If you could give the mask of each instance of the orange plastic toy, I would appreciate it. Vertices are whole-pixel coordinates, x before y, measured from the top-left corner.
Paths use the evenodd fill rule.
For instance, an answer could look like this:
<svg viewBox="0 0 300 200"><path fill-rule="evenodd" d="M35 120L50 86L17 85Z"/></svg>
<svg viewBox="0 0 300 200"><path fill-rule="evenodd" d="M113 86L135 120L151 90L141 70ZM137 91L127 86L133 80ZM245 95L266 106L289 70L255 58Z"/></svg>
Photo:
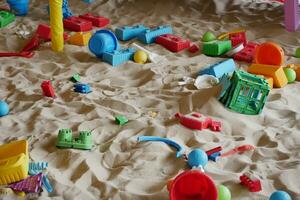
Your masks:
<svg viewBox="0 0 300 200"><path fill-rule="evenodd" d="M86 46L88 43L91 37L91 32L81 33L83 32L80 32L76 33L69 38L69 43L75 45L82 46Z"/></svg>
<svg viewBox="0 0 300 200"><path fill-rule="evenodd" d="M281 66L284 62L284 52L282 48L277 44L272 42L265 42L257 47L254 58L255 62L255 63L259 64L270 65L274 65Z"/></svg>
<svg viewBox="0 0 300 200"><path fill-rule="evenodd" d="M258 75L262 75L273 78L274 83L274 87L281 88L288 84L288 81L283 69L283 67L279 66L271 65L257 64L253 64L248 68L248 72L254 74Z"/></svg>

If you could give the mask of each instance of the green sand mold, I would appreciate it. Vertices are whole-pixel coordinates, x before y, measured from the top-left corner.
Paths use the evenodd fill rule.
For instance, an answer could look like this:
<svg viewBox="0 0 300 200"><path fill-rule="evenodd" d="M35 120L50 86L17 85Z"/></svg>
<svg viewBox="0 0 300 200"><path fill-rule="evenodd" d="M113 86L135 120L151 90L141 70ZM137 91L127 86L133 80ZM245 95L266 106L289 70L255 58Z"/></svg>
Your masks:
<svg viewBox="0 0 300 200"><path fill-rule="evenodd" d="M62 148L73 148L78 149L89 150L92 148L93 144L92 139L92 135L90 131L83 131L79 132L79 137L77 138L73 138L72 131L71 129L60 129L58 134L56 146Z"/></svg>

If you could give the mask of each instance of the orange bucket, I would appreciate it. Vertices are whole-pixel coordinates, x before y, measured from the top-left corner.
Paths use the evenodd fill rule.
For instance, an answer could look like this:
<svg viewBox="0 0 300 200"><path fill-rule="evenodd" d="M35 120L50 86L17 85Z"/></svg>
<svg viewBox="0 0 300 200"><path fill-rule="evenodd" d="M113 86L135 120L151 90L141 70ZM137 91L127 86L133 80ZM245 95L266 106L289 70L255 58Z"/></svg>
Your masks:
<svg viewBox="0 0 300 200"><path fill-rule="evenodd" d="M254 59L256 64L272 65L281 66L284 62L284 52L282 48L277 44L273 42L265 42L257 47L255 53L255 57Z"/></svg>

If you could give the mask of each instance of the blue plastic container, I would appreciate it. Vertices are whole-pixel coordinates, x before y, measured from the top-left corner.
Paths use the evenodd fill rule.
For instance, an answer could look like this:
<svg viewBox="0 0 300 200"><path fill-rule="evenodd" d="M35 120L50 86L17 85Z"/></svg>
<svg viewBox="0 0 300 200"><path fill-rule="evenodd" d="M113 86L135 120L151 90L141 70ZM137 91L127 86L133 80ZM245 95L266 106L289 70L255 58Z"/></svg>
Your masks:
<svg viewBox="0 0 300 200"><path fill-rule="evenodd" d="M96 32L94 34L90 39L89 42L89 47L90 51L98 57L101 58L104 52L112 52L119 49L119 44L117 38L114 33L108 30L103 29Z"/></svg>
<svg viewBox="0 0 300 200"><path fill-rule="evenodd" d="M27 14L29 9L29 5L30 1L28 0L7 0L7 2L9 5L10 6L10 10L17 16L23 16Z"/></svg>

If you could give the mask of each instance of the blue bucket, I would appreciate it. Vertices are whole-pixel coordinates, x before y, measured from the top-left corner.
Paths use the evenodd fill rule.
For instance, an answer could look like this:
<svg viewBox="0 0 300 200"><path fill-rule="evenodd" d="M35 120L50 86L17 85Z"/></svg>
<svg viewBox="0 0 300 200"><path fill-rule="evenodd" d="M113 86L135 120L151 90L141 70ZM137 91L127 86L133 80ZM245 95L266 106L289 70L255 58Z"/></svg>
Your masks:
<svg viewBox="0 0 300 200"><path fill-rule="evenodd" d="M119 49L119 44L117 39L114 33L108 30L103 29L96 32L94 34L90 39L89 42L89 47L90 51L98 57L101 58L104 52L111 52Z"/></svg>
<svg viewBox="0 0 300 200"><path fill-rule="evenodd" d="M10 9L16 16L23 16L27 14L28 13L29 5L29 0L7 0L8 5L9 3Z"/></svg>

